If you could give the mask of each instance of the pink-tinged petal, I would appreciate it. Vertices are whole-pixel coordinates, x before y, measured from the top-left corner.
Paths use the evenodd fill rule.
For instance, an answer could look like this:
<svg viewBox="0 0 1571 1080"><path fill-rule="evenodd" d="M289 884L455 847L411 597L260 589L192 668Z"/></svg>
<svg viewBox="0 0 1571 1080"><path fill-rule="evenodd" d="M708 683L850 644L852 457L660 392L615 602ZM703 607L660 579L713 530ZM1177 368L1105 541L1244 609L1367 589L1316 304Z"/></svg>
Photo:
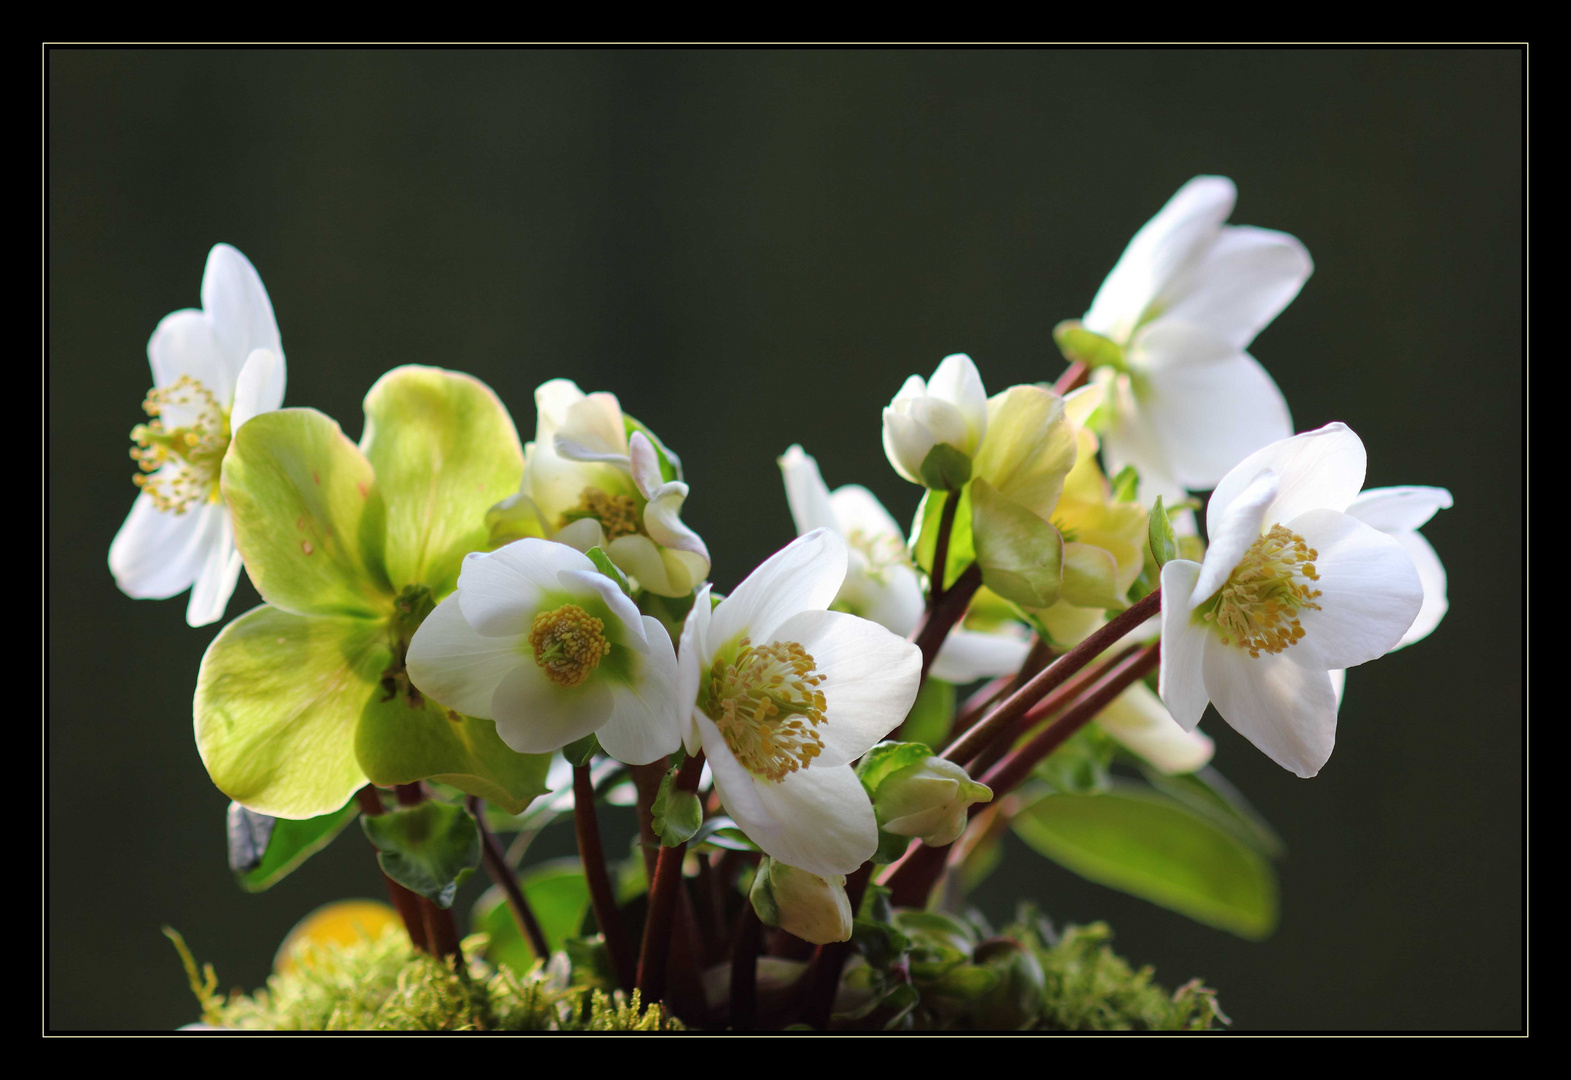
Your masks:
<svg viewBox="0 0 1571 1080"><path fill-rule="evenodd" d="M762 563L713 612L708 634L709 646L715 649L747 634L754 642L770 641L776 628L792 615L802 611L827 609L843 583L847 567L846 543L833 531L818 529L794 541Z"/></svg>
<svg viewBox="0 0 1571 1080"><path fill-rule="evenodd" d="M1257 475L1220 514L1208 514L1209 547L1205 555L1200 576L1194 587L1191 610L1211 597L1222 587L1249 549L1263 532L1263 515L1269 505L1279 497L1279 478L1268 468Z"/></svg>
<svg viewBox="0 0 1571 1080"><path fill-rule="evenodd" d="M283 357L281 341L271 302L259 276L247 258L228 244L218 244L210 251L204 272L201 289L203 308L220 343L228 377L227 386L230 394L243 363L253 350L266 349Z"/></svg>
<svg viewBox="0 0 1571 1080"><path fill-rule="evenodd" d="M786 490L787 503L799 536L818 528L827 528L844 533L831 504L829 490L823 480L815 459L805 453L800 445L793 445L777 460Z"/></svg>
<svg viewBox="0 0 1571 1080"><path fill-rule="evenodd" d="M681 745L679 708L677 660L669 636L661 623L652 617L643 616L644 629L649 645L649 655L639 658L635 682L629 685L614 685L612 689L613 703L611 716L598 731L599 743L611 757L630 765L645 765L673 752Z"/></svg>
<svg viewBox="0 0 1571 1080"><path fill-rule="evenodd" d="M234 543L232 523L226 510L221 506L204 507L205 515L203 544L205 554L188 602L187 621L192 628L207 625L220 620L236 586L243 563Z"/></svg>
<svg viewBox="0 0 1571 1080"><path fill-rule="evenodd" d="M1166 287L1212 247L1234 205L1237 191L1231 181L1223 177L1199 176L1186 183L1151 220L1137 232L1098 291L1083 321L1086 327L1123 344L1141 318Z"/></svg>
<svg viewBox="0 0 1571 1080"><path fill-rule="evenodd" d="M269 350L257 349L249 355L238 377L230 419L231 431L236 431L247 421L258 414L275 410L281 406L285 392L286 372L282 356Z"/></svg>
<svg viewBox="0 0 1571 1080"><path fill-rule="evenodd" d="M1329 758L1335 743L1337 703L1326 669L1302 665L1294 655L1298 645L1280 654L1262 653L1257 659L1241 648L1225 645L1214 635L1207 641L1204 659L1206 688L1221 717L1276 763L1302 777L1314 777Z"/></svg>
<svg viewBox="0 0 1571 1080"><path fill-rule="evenodd" d="M1400 486L1365 490L1360 493L1347 508L1345 512L1383 532L1395 534L1420 528L1439 510L1452 508L1453 502L1451 493L1445 488L1418 486Z"/></svg>
<svg viewBox="0 0 1571 1080"><path fill-rule="evenodd" d="M1324 509L1343 511L1354 501L1363 483L1367 456L1361 440L1346 425L1339 422L1274 443L1246 457L1223 478L1214 491L1207 508L1207 532L1212 532L1221 512L1238 497L1260 471L1268 468L1276 473L1280 482L1276 500L1266 509L1264 519L1267 526L1286 521L1309 510Z"/></svg>
<svg viewBox="0 0 1571 1080"><path fill-rule="evenodd" d="M1245 226L1224 227L1212 247L1165 288L1160 299L1162 319L1202 326L1240 350L1247 348L1253 338L1295 298L1314 267L1307 251L1297 239L1283 232Z"/></svg>
<svg viewBox="0 0 1571 1080"><path fill-rule="evenodd" d="M224 507L214 504L203 504L180 515L158 510L146 494L138 494L132 509L111 545L108 562L119 588L129 596L140 599L164 599L190 588L201 571L206 552L204 544L211 526L210 515L226 516Z"/></svg>
<svg viewBox="0 0 1571 1080"><path fill-rule="evenodd" d="M711 659L705 644L711 614L710 585L706 583L698 589L692 606L681 630L678 657L678 680L676 690L681 734L688 754L696 753L701 745L700 735L694 718L700 681Z"/></svg>
<svg viewBox="0 0 1571 1080"><path fill-rule="evenodd" d="M660 469L658 456L649 438L642 431L634 431L629 439L629 460L630 470L636 487L646 500L655 498L653 494L665 483Z"/></svg>
<svg viewBox="0 0 1571 1080"><path fill-rule="evenodd" d="M475 630L483 635L519 637L528 633L546 595L563 591L559 576L564 571L595 571L593 564L585 555L563 544L532 538L516 541L490 553L472 553L464 558L458 583L458 594L465 617Z"/></svg>
<svg viewBox="0 0 1571 1080"><path fill-rule="evenodd" d="M637 607L615 582L592 567L589 569L573 569L560 571L557 576L562 589L574 595L596 594L607 606L621 623L620 627L606 627L607 638L615 644L623 645L642 655L649 651L649 643L645 633L645 622Z"/></svg>
<svg viewBox="0 0 1571 1080"><path fill-rule="evenodd" d="M232 401L240 363L229 364L225 358L224 347L206 314L198 310L186 309L164 316L149 339L147 350L155 387L170 387L183 376L188 376L208 389L223 407ZM166 419L166 426L175 427L187 422L184 417Z"/></svg>
<svg viewBox="0 0 1571 1080"><path fill-rule="evenodd" d="M612 715L613 693L606 679L592 676L576 687L563 687L551 681L531 659L507 673L496 688L490 707L499 737L513 750L520 753L549 753L599 730Z"/></svg>
<svg viewBox="0 0 1571 1080"><path fill-rule="evenodd" d="M1132 352L1131 363L1140 365L1147 373L1149 392L1142 404L1174 477L1188 489L1203 490L1215 487L1226 473L1251 453L1292 435L1292 422L1285 399L1266 371L1250 356L1217 337L1196 328L1163 320L1137 335L1138 347Z"/></svg>
<svg viewBox="0 0 1571 1080"><path fill-rule="evenodd" d="M751 839L770 856L822 876L851 873L875 853L877 846L877 823L870 800L852 770L846 766L834 768L813 766L793 773L780 782L757 778L740 765L706 716L699 720L715 787L727 812Z"/></svg>
<svg viewBox="0 0 1571 1080"><path fill-rule="evenodd" d="M1313 657L1315 665L1327 669L1344 669L1376 659L1397 646L1423 606L1424 588L1411 559L1396 540L1348 515L1330 510L1317 510L1292 518L1285 526L1301 536L1317 554L1314 564L1319 578L1309 584L1321 594L1315 601L1321 609L1303 609L1298 613L1305 637L1289 649Z"/></svg>
<svg viewBox="0 0 1571 1080"><path fill-rule="evenodd" d="M1191 615L1194 587L1201 571L1200 564L1185 560L1172 560L1163 566L1161 574L1162 599L1161 610L1162 634L1159 667L1159 693L1168 711L1184 730L1193 731L1199 723L1210 700L1203 675L1203 660L1208 640L1213 636L1205 626L1194 621Z"/></svg>
<svg viewBox="0 0 1571 1080"><path fill-rule="evenodd" d="M525 642L515 637L488 637L477 632L466 622L456 593L445 599L427 616L413 636L407 654L407 674L416 688L440 705L466 715L490 719L494 696L503 679L520 665L533 664Z"/></svg>
<svg viewBox="0 0 1571 1080"><path fill-rule="evenodd" d="M803 611L783 621L766 641L795 642L813 657L815 670L824 678L817 688L825 697L825 723L815 728L825 747L809 768L828 768L850 764L905 720L921 683L921 649L874 622L841 612Z"/></svg>

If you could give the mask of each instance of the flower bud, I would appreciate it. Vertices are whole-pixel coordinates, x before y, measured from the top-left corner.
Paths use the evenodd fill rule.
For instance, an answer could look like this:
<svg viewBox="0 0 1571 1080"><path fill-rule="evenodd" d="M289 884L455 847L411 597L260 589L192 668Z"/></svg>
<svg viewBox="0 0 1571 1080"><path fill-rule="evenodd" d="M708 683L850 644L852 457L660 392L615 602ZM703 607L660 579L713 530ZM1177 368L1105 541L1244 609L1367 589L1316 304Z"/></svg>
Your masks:
<svg viewBox="0 0 1571 1080"><path fill-rule="evenodd" d="M987 402L981 378L972 360L964 354L954 354L943 360L928 383L913 374L883 412L883 441L888 459L899 474L913 483L925 484L924 465L936 446L946 446L963 458L972 456L981 444L988 422ZM929 473L941 473L949 490L956 470L955 454L941 451Z"/></svg>
<svg viewBox="0 0 1571 1080"><path fill-rule="evenodd" d="M776 926L810 943L817 944L846 941L851 938L853 917L843 875L825 878L766 856L759 865L750 893L750 899L760 920L767 925Z"/></svg>
<svg viewBox="0 0 1571 1080"><path fill-rule="evenodd" d="M874 803L875 813L882 829L893 834L918 838L933 846L947 845L959 837L968 820L967 806L974 803L991 801L992 793L988 786L972 781L963 767L942 758L928 757L924 761L892 773L879 784Z"/></svg>

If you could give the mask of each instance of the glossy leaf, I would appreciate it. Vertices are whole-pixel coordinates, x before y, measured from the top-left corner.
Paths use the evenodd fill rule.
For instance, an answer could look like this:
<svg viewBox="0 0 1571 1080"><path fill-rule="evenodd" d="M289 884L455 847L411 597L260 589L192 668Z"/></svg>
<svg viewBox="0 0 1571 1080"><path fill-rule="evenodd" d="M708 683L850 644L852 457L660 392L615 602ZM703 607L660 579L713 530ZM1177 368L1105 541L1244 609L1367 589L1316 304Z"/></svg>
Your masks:
<svg viewBox="0 0 1571 1080"><path fill-rule="evenodd" d="M471 875L481 861L481 839L475 821L464 808L427 800L414 807L402 807L377 816L361 817L362 828L378 850L378 862L389 878L444 908L451 905L459 885Z"/></svg>
<svg viewBox="0 0 1571 1080"><path fill-rule="evenodd" d="M1001 494L980 477L970 486L973 514L972 528L977 561L981 567L984 584L996 594L1023 607L1039 609L1051 606L1058 598L1064 577L1064 543L1057 530L1030 510Z"/></svg>
<svg viewBox="0 0 1571 1080"><path fill-rule="evenodd" d="M566 940L579 934L590 906L589 890L578 858L564 858L545 862L531 868L519 878L521 889L544 934L548 946L553 952L563 949ZM478 900L473 908L472 926L490 935L485 957L493 964L506 964L516 972L527 972L537 957L528 939L521 933L501 886L492 886Z"/></svg>
<svg viewBox="0 0 1571 1080"><path fill-rule="evenodd" d="M358 813L357 803L352 799L340 810L305 820L277 819L251 811L232 801L227 814L230 865L241 887L248 892L260 892L277 883L330 843Z"/></svg>
<svg viewBox="0 0 1571 1080"><path fill-rule="evenodd" d="M651 807L653 817L652 826L664 846L672 847L685 843L695 835L703 820L702 806L696 792L675 789L673 781L678 769L673 767L663 778L656 798Z"/></svg>

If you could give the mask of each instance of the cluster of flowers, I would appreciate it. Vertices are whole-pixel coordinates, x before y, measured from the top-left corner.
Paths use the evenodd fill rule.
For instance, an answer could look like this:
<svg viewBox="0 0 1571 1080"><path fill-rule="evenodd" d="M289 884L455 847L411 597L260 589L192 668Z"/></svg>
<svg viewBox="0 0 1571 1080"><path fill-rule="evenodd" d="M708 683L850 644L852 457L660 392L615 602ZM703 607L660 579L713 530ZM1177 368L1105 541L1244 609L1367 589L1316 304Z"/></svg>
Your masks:
<svg viewBox="0 0 1571 1080"><path fill-rule="evenodd" d="M1226 224L1236 193L1225 178L1196 177L1138 232L1082 317L1054 333L1071 367L1056 384L1017 385L989 398L969 356L948 356L927 381L912 375L883 412L883 446L896 472L925 489L909 536L865 487L829 489L800 445L779 458L797 537L722 598L709 585L710 552L680 515L689 492L678 456L607 393L585 393L563 378L538 387L535 440L523 445L496 395L471 376L420 366L392 370L369 391L359 445L320 411L282 407L285 357L269 298L249 261L226 244L210 252L197 309L165 317L147 346L155 383L134 436L140 493L108 556L118 585L132 597L168 598L189 588L192 627L220 620L243 565L266 603L227 624L204 656L195 697L196 744L215 785L253 813L300 820L339 810L362 788L439 781L516 813L542 792L551 753L573 747L640 767L686 755L660 793L668 846L692 836L673 807L702 786L767 860L751 891L759 917L817 944L848 939L854 915L845 876L922 846L947 846L1020 769L997 765L1039 718L1019 695L1062 662L1124 657L1133 643L1149 663L1110 686L1088 718L1157 770L1184 774L1208 762L1212 743L1196 729L1208 704L1278 764L1313 777L1332 753L1343 671L1429 634L1446 611L1444 569L1417 529L1451 500L1443 488L1364 489L1365 448L1342 423L1297 435L1278 387L1246 349L1310 276L1305 248L1286 233ZM962 754L879 742L899 731L928 678L956 684L995 679ZM1211 490L1201 543L1190 493ZM1160 660L1157 693L1138 677Z"/></svg>

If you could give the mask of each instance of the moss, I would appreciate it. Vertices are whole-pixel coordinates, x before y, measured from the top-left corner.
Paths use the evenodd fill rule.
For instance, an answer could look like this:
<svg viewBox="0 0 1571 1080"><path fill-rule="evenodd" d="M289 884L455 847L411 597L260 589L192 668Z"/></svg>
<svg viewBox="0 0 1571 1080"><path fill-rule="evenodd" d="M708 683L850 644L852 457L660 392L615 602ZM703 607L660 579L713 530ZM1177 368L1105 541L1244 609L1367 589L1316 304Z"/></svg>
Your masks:
<svg viewBox="0 0 1571 1080"><path fill-rule="evenodd" d="M1136 970L1109 948L1114 933L1100 921L1088 926L1069 926L1055 944L1028 925L1010 928L1027 939L1041 964L1045 991L1038 1027L1061 1030L1205 1030L1215 1022L1230 1023L1216 1003L1215 992L1194 979L1170 993L1153 981L1154 971L1149 965Z"/></svg>
<svg viewBox="0 0 1571 1080"><path fill-rule="evenodd" d="M347 945L321 945L305 949L291 970L270 977L266 987L250 995L235 991L226 999L217 993L217 979L210 964L199 971L195 960L177 932L166 930L180 954L205 1022L217 1027L245 1030L579 1031L650 1031L679 1029L681 1025L657 1008L643 1009L636 992L629 997L570 985L565 964L537 965L521 975L506 967L494 969L475 959L464 965L449 965L413 950L403 932L393 929L376 938ZM465 956L477 956L485 941L479 935L465 941Z"/></svg>

